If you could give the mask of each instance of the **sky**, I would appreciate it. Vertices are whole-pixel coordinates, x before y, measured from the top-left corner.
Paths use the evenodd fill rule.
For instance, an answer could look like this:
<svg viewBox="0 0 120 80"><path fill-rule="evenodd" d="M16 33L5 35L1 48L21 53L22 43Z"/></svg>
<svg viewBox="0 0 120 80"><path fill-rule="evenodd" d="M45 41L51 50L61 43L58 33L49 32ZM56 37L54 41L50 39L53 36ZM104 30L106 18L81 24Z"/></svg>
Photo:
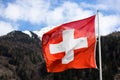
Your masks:
<svg viewBox="0 0 120 80"><path fill-rule="evenodd" d="M96 11L99 10L99 18L100 34L102 35L106 35L115 31L120 31L120 0L0 0L0 36L4 35L14 30L26 31L27 30L32 31L36 31L40 30L44 28L48 28L54 26L56 26L73 21L83 19L96 14ZM96 31L97 29L97 20L95 23L96 27Z"/></svg>

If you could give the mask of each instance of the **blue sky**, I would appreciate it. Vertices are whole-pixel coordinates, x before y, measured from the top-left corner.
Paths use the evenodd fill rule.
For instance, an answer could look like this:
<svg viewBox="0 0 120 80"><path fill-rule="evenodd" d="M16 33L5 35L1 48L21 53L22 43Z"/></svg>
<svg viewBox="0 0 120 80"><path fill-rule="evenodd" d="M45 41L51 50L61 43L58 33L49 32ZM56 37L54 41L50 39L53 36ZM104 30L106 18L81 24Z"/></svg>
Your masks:
<svg viewBox="0 0 120 80"><path fill-rule="evenodd" d="M44 28L48 28L52 26L55 26L68 22L85 18L90 16L96 14L96 10L98 9L100 10L99 14L100 20L100 31L102 35L106 35L114 31L120 31L120 10L119 8L120 0L81 0L0 0L0 35L4 35L9 32L15 30L26 31L24 30L37 31Z"/></svg>

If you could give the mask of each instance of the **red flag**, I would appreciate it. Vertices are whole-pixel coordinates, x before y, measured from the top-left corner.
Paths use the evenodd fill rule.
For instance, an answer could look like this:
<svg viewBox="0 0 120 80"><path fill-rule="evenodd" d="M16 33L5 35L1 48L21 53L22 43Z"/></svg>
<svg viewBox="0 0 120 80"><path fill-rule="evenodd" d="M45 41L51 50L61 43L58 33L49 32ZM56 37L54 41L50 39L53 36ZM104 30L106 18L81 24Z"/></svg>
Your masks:
<svg viewBox="0 0 120 80"><path fill-rule="evenodd" d="M63 71L67 69L73 68L77 69L90 68L96 68L95 53L95 46L96 42L95 31L94 23L95 19L95 15L85 19L72 22L61 25L49 31L43 35L42 40L42 45L44 56L46 63L48 73L49 72L59 72Z"/></svg>

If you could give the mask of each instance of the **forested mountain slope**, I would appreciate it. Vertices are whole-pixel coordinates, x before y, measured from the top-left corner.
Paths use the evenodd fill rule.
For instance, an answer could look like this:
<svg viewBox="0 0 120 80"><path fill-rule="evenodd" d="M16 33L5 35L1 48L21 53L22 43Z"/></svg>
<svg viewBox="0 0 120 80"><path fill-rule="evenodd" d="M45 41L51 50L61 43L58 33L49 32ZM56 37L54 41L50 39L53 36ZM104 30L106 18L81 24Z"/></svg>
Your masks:
<svg viewBox="0 0 120 80"><path fill-rule="evenodd" d="M41 42L37 35L32 32L31 31L32 37L20 31L13 31L13 32L6 34L8 35L2 36L0 38L0 80L99 80L99 72L98 53L98 44L97 46L96 57L98 68L98 69L82 69L77 70L75 69L67 70L63 72L57 73L47 73L44 58L43 60L43 55L42 51ZM102 36L101 39L102 57L103 79L104 80L114 80L114 78L119 78L120 70L120 32L115 32L106 36Z"/></svg>

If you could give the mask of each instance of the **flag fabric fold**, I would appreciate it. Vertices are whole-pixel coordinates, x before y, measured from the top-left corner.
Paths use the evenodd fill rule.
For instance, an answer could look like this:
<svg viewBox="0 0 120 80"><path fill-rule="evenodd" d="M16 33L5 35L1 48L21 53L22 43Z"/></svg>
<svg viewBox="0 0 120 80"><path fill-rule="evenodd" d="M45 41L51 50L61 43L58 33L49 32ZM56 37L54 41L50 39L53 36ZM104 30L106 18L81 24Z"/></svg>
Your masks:
<svg viewBox="0 0 120 80"><path fill-rule="evenodd" d="M64 70L73 68L77 69L92 68L96 68L95 53L96 42L95 31L95 25L94 27L95 21L95 15L92 16L84 19L71 22L64 24L61 25L49 31L43 35L42 40L42 47L44 56L46 63L47 71L50 72L59 72L64 71Z"/></svg>

